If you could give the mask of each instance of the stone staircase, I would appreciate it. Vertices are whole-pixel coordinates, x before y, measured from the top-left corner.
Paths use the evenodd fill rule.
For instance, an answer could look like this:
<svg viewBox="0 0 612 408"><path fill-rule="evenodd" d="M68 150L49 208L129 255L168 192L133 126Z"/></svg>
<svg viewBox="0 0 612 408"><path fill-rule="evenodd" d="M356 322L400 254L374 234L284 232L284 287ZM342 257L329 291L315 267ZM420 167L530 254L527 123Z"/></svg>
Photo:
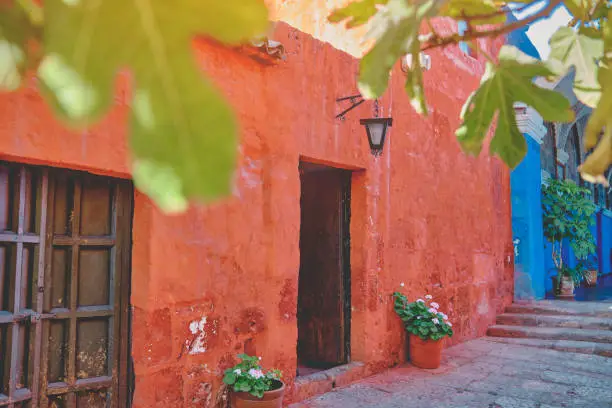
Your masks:
<svg viewBox="0 0 612 408"><path fill-rule="evenodd" d="M492 341L587 354L593 354L612 357L612 303L596 302L580 302L549 300L532 302L518 303L513 304L507 308L505 313L497 317L497 324L489 328L487 333L488 339Z"/></svg>

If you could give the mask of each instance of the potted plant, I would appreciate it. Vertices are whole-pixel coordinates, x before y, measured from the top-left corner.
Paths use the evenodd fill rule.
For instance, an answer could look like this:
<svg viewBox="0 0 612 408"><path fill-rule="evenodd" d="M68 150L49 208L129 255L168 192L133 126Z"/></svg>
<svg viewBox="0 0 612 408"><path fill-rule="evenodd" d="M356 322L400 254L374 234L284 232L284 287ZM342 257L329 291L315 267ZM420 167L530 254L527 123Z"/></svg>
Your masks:
<svg viewBox="0 0 612 408"><path fill-rule="evenodd" d="M556 295L565 298L574 297L574 286L579 285L584 276L584 266L580 261L576 267L569 267L563 255L564 245L568 242L578 260L583 260L595 253L596 248L590 227L594 222L593 215L597 209L591 199L589 190L579 186L570 180L562 180L550 179L542 189L543 227L545 239L552 244L552 258L557 276L554 286Z"/></svg>
<svg viewBox="0 0 612 408"><path fill-rule="evenodd" d="M557 298L570 300L574 298L574 291L576 287L578 287L585 277L585 270L580 264L574 268L564 265L559 268L553 268L557 275L552 277L555 294Z"/></svg>
<svg viewBox="0 0 612 408"><path fill-rule="evenodd" d="M439 305L433 301L432 296L426 294L425 299L418 299L412 303L408 302L406 296L398 292L394 292L394 307L395 311L403 322L406 330L409 334L409 353L411 363L417 367L429 369L434 369L440 366L443 341L446 336L451 337L453 334L452 325L448 320L448 316L439 310Z"/></svg>
<svg viewBox="0 0 612 408"><path fill-rule="evenodd" d="M580 262L581 267L583 267L584 271L584 279L587 286L592 287L597 285L598 271L598 259L596 255L590 255L584 260Z"/></svg>
<svg viewBox="0 0 612 408"><path fill-rule="evenodd" d="M261 358L250 356L246 354L237 355L242 361L231 368L225 370L223 381L230 389L230 406L233 408L248 408L252 407L263 408L281 408L285 389L285 385L281 380L281 374L279 370L263 371L260 365Z"/></svg>

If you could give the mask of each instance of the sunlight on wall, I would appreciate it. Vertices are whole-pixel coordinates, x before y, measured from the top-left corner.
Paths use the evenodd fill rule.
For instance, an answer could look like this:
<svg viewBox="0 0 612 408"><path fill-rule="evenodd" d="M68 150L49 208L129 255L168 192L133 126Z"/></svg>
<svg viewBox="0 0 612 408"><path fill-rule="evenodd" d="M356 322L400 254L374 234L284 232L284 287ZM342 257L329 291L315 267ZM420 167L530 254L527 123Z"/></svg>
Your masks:
<svg viewBox="0 0 612 408"><path fill-rule="evenodd" d="M367 26L349 30L344 27L344 23L338 24L332 24L327 21L327 17L335 9L355 0L266 0L272 20L285 22L319 40L327 42L337 48L357 57L362 56L368 45L361 43L368 30Z"/></svg>

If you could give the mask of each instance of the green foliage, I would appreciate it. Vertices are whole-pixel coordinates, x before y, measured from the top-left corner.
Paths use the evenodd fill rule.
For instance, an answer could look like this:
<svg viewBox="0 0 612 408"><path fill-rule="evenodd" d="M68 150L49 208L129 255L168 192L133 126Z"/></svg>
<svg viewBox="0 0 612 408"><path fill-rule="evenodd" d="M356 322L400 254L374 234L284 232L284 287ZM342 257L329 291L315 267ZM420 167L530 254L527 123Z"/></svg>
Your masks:
<svg viewBox="0 0 612 408"><path fill-rule="evenodd" d="M413 44L418 41L420 23L426 18L436 15L440 1L432 0L427 0L420 2L410 2L403 0L389 0L386 6L379 11L373 24L373 35L377 40L376 44L362 59L360 63L360 77L358 83L359 89L364 98L375 98L381 96L386 89L391 68L399 58L413 50ZM412 104L420 107L420 101ZM422 88L422 82L418 87Z"/></svg>
<svg viewBox="0 0 612 408"><path fill-rule="evenodd" d="M154 198L161 207L168 211L185 210L187 197L210 199L229 192L235 163L236 145L234 118L229 107L212 84L203 77L194 57L191 42L196 35L207 35L226 43L236 43L262 33L267 28L267 12L262 3L256 0L210 1L186 0L167 2L144 0L125 1L117 0L66 2L62 0L49 0L44 2L46 20L44 42L46 54L39 68L39 77L48 100L60 115L71 124L88 124L97 119L109 109L112 101L114 80L119 68L128 67L133 77L131 109L131 145L134 158L134 179L136 186Z"/></svg>
<svg viewBox="0 0 612 408"><path fill-rule="evenodd" d="M10 91L18 89L21 84L22 78L28 64L28 41L33 38L39 35L38 30L31 24L27 14L24 9L12 6L5 2L0 2L0 91Z"/></svg>
<svg viewBox="0 0 612 408"><path fill-rule="evenodd" d="M192 40L199 35L208 36L226 44L235 44L264 33L268 26L267 10L262 0L180 0L169 2L146 0L65 1L61 0L44 0L43 56L37 71L42 92L59 117L72 126L80 127L90 125L102 117L112 105L117 72L123 69L129 70L132 81L130 124L130 143L133 160L133 175L136 186L153 198L162 209L170 212L185 210L189 198L209 200L230 192L231 180L235 165L237 128L231 109L217 90L202 74L192 50ZM23 66L23 39L27 38L28 26L24 10L16 4L8 6L14 17L2 12L0 46L1 69L7 72L7 52L14 56L7 79L0 84L5 88L14 88ZM5 35L5 19L22 29L9 32L11 36Z"/></svg>
<svg viewBox="0 0 612 408"><path fill-rule="evenodd" d="M225 370L223 380L224 383L232 387L232 390L236 392L247 392L256 397L262 398L265 392L280 386L280 380L283 374L278 370L273 370L264 373L260 365L260 359L257 357L249 356L245 354L237 355L242 361L233 367Z"/></svg>
<svg viewBox="0 0 612 408"><path fill-rule="evenodd" d="M594 149L581 167L581 174L587 181L606 183L604 173L612 162L612 71L611 67L612 59L612 11L610 11L608 17L603 29L604 53L600 63L600 68L598 74L598 78L601 89L601 97L599 103L592 113L585 130L584 143L586 149Z"/></svg>
<svg viewBox="0 0 612 408"><path fill-rule="evenodd" d="M575 287L579 287L581 283L586 277L586 270L582 263L579 262L576 267L571 267L564 265L559 268L555 268L558 277L562 277L564 276L570 278L573 282ZM560 292L562 283L561 279L557 280L558 285L556 289L558 294Z"/></svg>
<svg viewBox="0 0 612 408"><path fill-rule="evenodd" d="M367 16L372 16L376 42L360 63L359 88L365 98L378 98L386 89L389 73L397 60L407 54L411 54L413 63L407 74L406 91L415 110L423 115L427 113L423 79L418 53L427 50L466 42L474 44L474 50L489 61L479 87L465 103L462 116L463 122L456 133L464 150L473 154L478 154L492 122L496 119L496 132L490 146L491 153L499 155L509 167L515 167L526 154L526 143L514 118L513 102L524 102L541 113L545 120L567 122L573 120L568 101L558 92L544 89L534 83L539 76L555 81L575 69L574 90L578 98L587 105L596 108L586 133L585 150L594 149L580 169L582 177L589 181L607 183L604 174L612 163L612 77L609 60L612 56L610 2L595 0L552 0L545 8L518 21L504 23L509 9L508 3L491 0L391 0L377 8L356 7L350 4L337 12L346 18L353 18L363 25ZM551 40L551 53L548 61L536 62L511 47L503 47L496 59L477 46L476 39L498 37L547 16L560 4L565 4L575 17L570 27L560 27ZM464 34L437 32L430 20L439 15L466 22L467 28ZM525 3L524 8L533 5L538 1L525 0L513 3Z"/></svg>
<svg viewBox="0 0 612 408"><path fill-rule="evenodd" d="M551 50L549 59L559 61L564 68L562 74L566 73L568 68L574 67L576 71L574 83L574 91L577 97L586 105L592 107L596 107L600 96L600 88L597 77L598 71L597 59L601 58L603 51L603 39L595 37L594 38L584 33L584 30L576 30L569 27L560 27L550 39L550 44Z"/></svg>
<svg viewBox="0 0 612 408"><path fill-rule="evenodd" d="M328 18L329 22L336 23L341 22L346 20L346 28L352 28L366 24L372 16L376 14L378 5L386 4L389 0L361 0L348 4L346 7L335 10Z"/></svg>
<svg viewBox="0 0 612 408"><path fill-rule="evenodd" d="M572 240L588 238L592 240L589 228L593 224L592 217L596 210L596 206L592 201L590 197L590 190L576 185L572 180L564 180L550 179L547 185L543 185L542 194L543 222L545 238L551 243L557 242L566 239ZM585 255L592 253L591 251Z"/></svg>
<svg viewBox="0 0 612 408"><path fill-rule="evenodd" d="M544 236L552 245L552 258L559 275L571 276L577 284L584 278L584 262L579 263L577 267L573 268L568 267L562 255L563 240L567 240L572 248L577 259L585 262L590 255L594 254L596 250L595 241L590 229L594 222L593 216L597 208L590 198L590 190L576 185L572 180L560 180L552 179L543 187L542 194L543 224Z"/></svg>
<svg viewBox="0 0 612 408"><path fill-rule="evenodd" d="M418 298L415 302L409 303L405 295L396 291L394 294L394 310L403 322L406 330L410 334L418 336L424 340L430 339L433 340L438 340L446 336L451 337L453 334L452 325L448 320L448 316L438 310L439 305L432 301L431 296L427 295L425 300Z"/></svg>
<svg viewBox="0 0 612 408"><path fill-rule="evenodd" d="M537 87L532 81L533 77L553 74L543 63L527 56L513 46L503 46L500 52L498 65L488 63L479 88L467 99L462 112L462 125L457 131L458 138L465 151L475 154L480 153L483 141L491 123L497 113L497 124L495 134L490 145L491 152L496 153L511 167L517 166L526 153L526 142L516 123L514 107L514 102L523 102L539 110L544 119L550 121L569 121L574 117L569 101L559 93Z"/></svg>
<svg viewBox="0 0 612 408"><path fill-rule="evenodd" d="M461 20L469 17L474 24L496 24L506 22L506 13L499 13L499 3L489 0L447 0L441 8L440 15L453 18L457 20Z"/></svg>

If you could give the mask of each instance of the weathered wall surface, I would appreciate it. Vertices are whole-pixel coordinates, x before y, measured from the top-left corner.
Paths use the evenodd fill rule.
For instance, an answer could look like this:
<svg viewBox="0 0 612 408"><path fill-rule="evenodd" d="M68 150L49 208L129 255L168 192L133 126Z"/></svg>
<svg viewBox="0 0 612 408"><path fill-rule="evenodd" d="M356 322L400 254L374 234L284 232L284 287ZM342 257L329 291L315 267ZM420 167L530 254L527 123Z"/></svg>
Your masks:
<svg viewBox="0 0 612 408"><path fill-rule="evenodd" d="M391 294L403 282L410 299L430 292L449 315L457 332L451 343L482 335L497 313L512 300L511 236L508 170L496 159L466 157L460 150L453 134L463 101L478 82L483 65L454 48L432 52L433 69L425 75L431 115L422 119L414 113L403 90L403 74L394 70L391 88L380 101L381 115L395 118L382 157L371 156L360 118L373 116L370 101L350 113L345 122L333 119L340 110L335 98L354 94L358 63L353 57L284 24L278 24L275 38L287 48L287 61L273 66L262 65L241 53L198 42L197 56L235 107L242 129L237 183L233 197L208 207L194 207L182 216L163 216L146 197L136 192L132 256L133 352L136 380L135 407L176 407L207 406L219 383L222 370L233 364L236 353L246 350L263 356L264 365L282 368L290 385L296 369L296 311L299 262L300 190L298 164L300 157L355 170L352 189L352 360L363 361L369 373L400 362L404 355L402 326L392 311ZM18 94L0 96L0 152L3 159L82 169L120 177L130 177L125 125L128 96L125 84L118 86L117 107L103 123L88 131L70 132L55 122L33 85Z"/></svg>

